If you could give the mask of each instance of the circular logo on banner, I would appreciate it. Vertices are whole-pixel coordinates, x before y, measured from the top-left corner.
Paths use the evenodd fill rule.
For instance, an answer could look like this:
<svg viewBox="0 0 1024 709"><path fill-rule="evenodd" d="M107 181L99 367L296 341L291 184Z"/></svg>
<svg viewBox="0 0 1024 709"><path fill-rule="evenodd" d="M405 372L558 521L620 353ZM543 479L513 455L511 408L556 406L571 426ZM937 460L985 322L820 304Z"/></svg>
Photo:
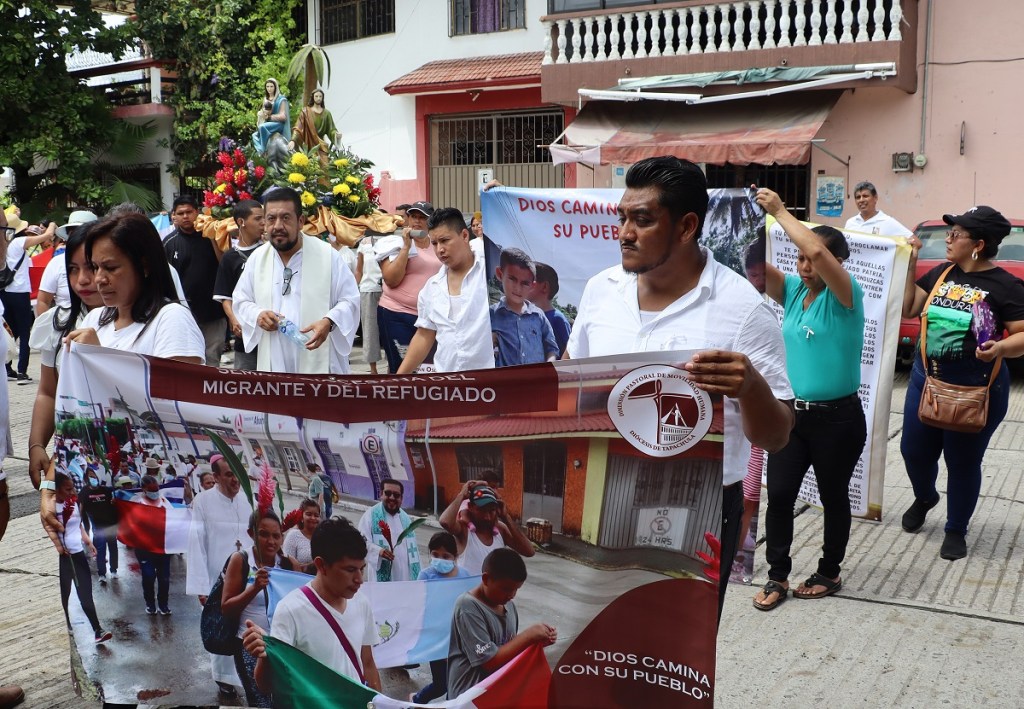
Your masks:
<svg viewBox="0 0 1024 709"><path fill-rule="evenodd" d="M654 457L669 457L685 451L697 444L710 429L713 415L711 396L688 381L683 370L668 365L649 365L632 370L614 385L608 398L608 413L618 432L639 451Z"/></svg>

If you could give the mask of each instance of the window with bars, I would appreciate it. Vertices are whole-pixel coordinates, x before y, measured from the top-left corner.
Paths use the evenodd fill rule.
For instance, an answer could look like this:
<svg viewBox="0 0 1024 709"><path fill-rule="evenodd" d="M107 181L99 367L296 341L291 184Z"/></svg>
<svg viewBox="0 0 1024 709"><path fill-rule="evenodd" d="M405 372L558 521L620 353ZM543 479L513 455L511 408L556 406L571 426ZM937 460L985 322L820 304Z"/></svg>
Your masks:
<svg viewBox="0 0 1024 709"><path fill-rule="evenodd" d="M526 0L450 0L451 20L451 36L488 33L525 28L525 8Z"/></svg>
<svg viewBox="0 0 1024 709"><path fill-rule="evenodd" d="M395 0L320 0L320 44L325 45L350 41L367 37L395 32Z"/></svg>
<svg viewBox="0 0 1024 709"><path fill-rule="evenodd" d="M507 114L438 119L434 121L437 131L437 165L444 166L495 164L548 164L550 160L545 149L537 146L551 143L563 131L564 115L560 110L555 112Z"/></svg>
<svg viewBox="0 0 1024 709"><path fill-rule="evenodd" d="M762 165L758 164L740 165L727 164L723 165L707 164L705 170L709 188L739 188L748 187L752 184L769 188L778 193L789 209L802 219L808 219L810 215L810 168L809 164L799 165Z"/></svg>

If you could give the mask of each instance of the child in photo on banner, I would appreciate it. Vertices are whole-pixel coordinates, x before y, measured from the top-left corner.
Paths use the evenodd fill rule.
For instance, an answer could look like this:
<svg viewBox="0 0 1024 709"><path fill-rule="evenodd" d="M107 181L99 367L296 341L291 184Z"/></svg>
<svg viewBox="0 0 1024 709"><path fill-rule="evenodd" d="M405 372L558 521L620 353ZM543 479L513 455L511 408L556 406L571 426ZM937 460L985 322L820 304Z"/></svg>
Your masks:
<svg viewBox="0 0 1024 709"><path fill-rule="evenodd" d="M501 282L504 295L490 309L491 329L495 347L495 362L498 367L538 363L556 360L561 353L551 325L544 311L528 300L533 291L537 268L525 252L516 248L507 248L502 251L495 275Z"/></svg>
<svg viewBox="0 0 1024 709"><path fill-rule="evenodd" d="M58 535L62 546L58 549L59 555L59 578L62 604L67 625L71 627L68 605L72 584L75 588L82 608L94 631L95 643L102 644L112 639L112 634L101 627L97 615L92 595L91 573L86 555L95 556L96 550L90 538L82 526L81 514L71 478L63 473L55 473L55 493L57 519L64 525L64 533Z"/></svg>
<svg viewBox="0 0 1024 709"><path fill-rule="evenodd" d="M433 535L427 544L431 559L430 565L420 572L418 580L433 580L449 578L468 578L470 574L456 564L457 549L455 537L448 532L441 531ZM423 704L444 696L447 691L447 658L429 662L432 681L418 692L410 696L410 702Z"/></svg>
<svg viewBox="0 0 1024 709"><path fill-rule="evenodd" d="M484 560L481 584L457 599L453 615L448 660L448 698L454 698L504 666L532 644L551 645L557 641L557 630L552 626L542 623L533 624L521 632L518 631L518 613L513 599L527 578L526 566L521 556L512 549L505 547L492 551Z"/></svg>

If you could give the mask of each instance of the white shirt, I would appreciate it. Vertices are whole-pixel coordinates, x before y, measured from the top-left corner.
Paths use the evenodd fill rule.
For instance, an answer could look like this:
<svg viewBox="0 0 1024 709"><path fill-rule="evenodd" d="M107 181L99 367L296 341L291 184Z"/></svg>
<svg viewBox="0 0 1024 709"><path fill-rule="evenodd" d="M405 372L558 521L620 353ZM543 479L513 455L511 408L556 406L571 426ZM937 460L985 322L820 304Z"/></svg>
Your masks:
<svg viewBox="0 0 1024 709"><path fill-rule="evenodd" d="M241 542L243 549L250 548L252 541L247 534L248 521L253 509L241 490L232 499L224 496L216 486L197 494L193 500L188 542L186 581L186 593L190 595L208 595L229 556L237 550L236 542Z"/></svg>
<svg viewBox="0 0 1024 709"><path fill-rule="evenodd" d="M25 246L26 236L17 236L8 243L6 262L8 268L13 270L17 267L14 278L5 290L10 293L29 293L31 289L29 271L32 259L25 253ZM19 260L22 264L18 267Z"/></svg>
<svg viewBox="0 0 1024 709"><path fill-rule="evenodd" d="M368 553L366 558L367 570L364 579L372 582L377 580L377 574L380 564L380 554L383 548L373 541L373 534L370 528L373 516L373 511L376 506L371 506L363 513L356 527L366 540ZM412 576L409 553L409 544L417 545L414 532L395 547L391 578L392 581L412 581L417 579ZM404 531L399 514L390 515L385 510L384 518L392 531L392 540L396 539Z"/></svg>
<svg viewBox="0 0 1024 709"><path fill-rule="evenodd" d="M912 235L911 231L892 217L879 210L870 219L864 220L859 212L846 222L845 229L864 233L887 236L901 236L908 237Z"/></svg>
<svg viewBox="0 0 1024 709"><path fill-rule="evenodd" d="M299 588L290 592L277 604L271 625L270 635L289 644L338 673L359 682L359 674L338 638L325 619ZM362 669L360 652L363 646L372 646L378 641L376 628L368 599L358 594L347 600L345 612L341 613L320 597L323 604L341 628L353 649Z"/></svg>
<svg viewBox="0 0 1024 709"><path fill-rule="evenodd" d="M578 358L638 352L716 348L745 354L770 387L777 399L785 400L794 398L786 372L785 348L778 320L771 309L748 281L715 261L709 250L701 247L707 261L697 285L646 323L642 322L637 293L637 276L624 271L621 266L612 267L591 278L584 291L567 347L571 357ZM723 465L723 484L727 486L743 480L751 446L744 440L738 401L725 398L725 447Z"/></svg>
<svg viewBox="0 0 1024 709"><path fill-rule="evenodd" d="M68 551L73 554L84 551L84 544L81 527L81 514L80 510L76 505L71 515L65 525L65 530L62 536L63 542ZM55 509L58 520L63 521L63 513L66 503L57 502Z"/></svg>
<svg viewBox="0 0 1024 709"><path fill-rule="evenodd" d="M320 346L331 346L329 374L348 374L350 370L348 358L359 322L359 294L354 277L337 250L332 249L330 309L320 317L330 318L335 325L328 337L329 341ZM243 330L243 339L246 352L252 352L258 345L265 346L269 343L272 372L299 372L298 345L279 332L267 333L268 337L261 340L264 331L256 323L258 316L265 309L256 303L255 279L257 268L246 267L243 271L232 295L233 310ZM272 310L283 315L302 329L311 324L301 322L301 294L303 249L299 248L290 258L288 266L293 272L288 295L282 295L285 266L276 252L273 261ZM259 248L274 248L266 245Z"/></svg>
<svg viewBox="0 0 1024 709"><path fill-rule="evenodd" d="M117 330L112 322L99 326L99 320L106 308L93 308L82 323L82 328L94 328L102 346L142 354L166 358L179 357L196 357L204 362L206 346L203 336L190 311L179 303L169 303L160 309L156 316L148 325L136 322Z"/></svg>
<svg viewBox="0 0 1024 709"><path fill-rule="evenodd" d="M63 249L55 253L44 269L39 286L39 291L49 293L54 296L54 306L59 307L70 307L71 302L66 269L65 253Z"/></svg>
<svg viewBox="0 0 1024 709"><path fill-rule="evenodd" d="M474 256L474 262L465 276L460 290L462 302L461 306L453 303L448 288L447 277L448 267L443 264L437 274L428 279L418 296L417 304L418 316L414 327L435 330L437 340L437 349L434 360L435 370L439 372L453 372L494 367L494 359L486 276L486 271L483 260Z"/></svg>
<svg viewBox="0 0 1024 709"><path fill-rule="evenodd" d="M357 248L357 254L362 255L363 259L362 277L358 284L360 293L382 292L382 274L379 264L374 255L374 236L364 236L360 241Z"/></svg>
<svg viewBox="0 0 1024 709"><path fill-rule="evenodd" d="M61 312L60 307L49 309L36 317L29 338L30 347L39 351L41 364L45 366L59 370L65 348L62 342L62 331L57 329L54 321L55 317L63 319L68 317L69 311ZM85 313L80 313L75 330L81 327L85 317Z"/></svg>

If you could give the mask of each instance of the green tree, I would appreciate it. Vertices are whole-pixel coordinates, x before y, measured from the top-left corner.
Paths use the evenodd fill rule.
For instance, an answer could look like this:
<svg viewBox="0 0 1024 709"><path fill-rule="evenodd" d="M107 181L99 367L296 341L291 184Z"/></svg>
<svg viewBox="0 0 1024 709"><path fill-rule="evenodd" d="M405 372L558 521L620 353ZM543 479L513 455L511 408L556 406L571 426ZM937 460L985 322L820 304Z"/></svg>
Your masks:
<svg viewBox="0 0 1024 709"><path fill-rule="evenodd" d="M268 77L278 78L295 115L300 108L300 85L298 80L284 84L290 59L302 42L302 33L296 30L295 16L302 13L300 0L220 0L211 4L194 0L140 0L136 18L131 24L155 57L174 61L178 77L177 89L165 102L174 108L176 117L171 143L176 162L175 170L180 177L208 161L223 135L246 144L255 128L255 115L263 99L263 84Z"/></svg>
<svg viewBox="0 0 1024 709"><path fill-rule="evenodd" d="M69 199L84 204L103 204L106 193L103 180L91 166L95 157L115 143L118 133L117 122L112 119L110 106L101 93L68 74L65 59L72 52L92 50L119 58L130 40L130 33L123 28L108 29L89 0L62 0L59 7L49 0L0 0L0 34L4 49L0 54L0 101L5 113L0 125L0 165L11 166L16 179L14 198L31 220L51 208L60 211Z"/></svg>

